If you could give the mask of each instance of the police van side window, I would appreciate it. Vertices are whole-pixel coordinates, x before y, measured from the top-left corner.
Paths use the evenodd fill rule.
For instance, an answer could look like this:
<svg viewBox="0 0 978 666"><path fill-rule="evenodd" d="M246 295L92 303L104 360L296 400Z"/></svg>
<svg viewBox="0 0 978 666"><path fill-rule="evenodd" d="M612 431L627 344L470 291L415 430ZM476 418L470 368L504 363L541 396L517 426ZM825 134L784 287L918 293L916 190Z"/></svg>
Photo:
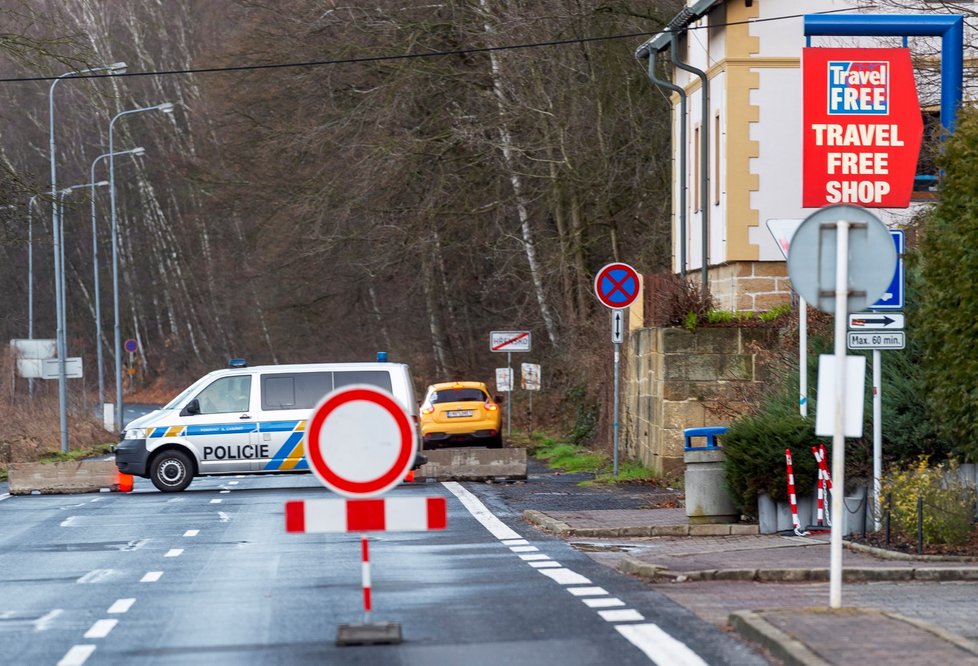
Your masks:
<svg viewBox="0 0 978 666"><path fill-rule="evenodd" d="M323 396L330 392L333 388L331 372L310 372L308 373L285 373L270 375L262 375L261 381L262 391L262 409L267 411L296 409L309 409L315 406Z"/></svg>
<svg viewBox="0 0 978 666"><path fill-rule="evenodd" d="M392 393L391 377L389 372L385 371L338 371L333 373L334 377L334 384L336 388L354 384L364 384L378 387Z"/></svg>
<svg viewBox="0 0 978 666"><path fill-rule="evenodd" d="M213 414L235 412L247 412L250 407L250 397L251 379L250 375L225 377L215 381L202 390L197 397L200 408L200 414Z"/></svg>

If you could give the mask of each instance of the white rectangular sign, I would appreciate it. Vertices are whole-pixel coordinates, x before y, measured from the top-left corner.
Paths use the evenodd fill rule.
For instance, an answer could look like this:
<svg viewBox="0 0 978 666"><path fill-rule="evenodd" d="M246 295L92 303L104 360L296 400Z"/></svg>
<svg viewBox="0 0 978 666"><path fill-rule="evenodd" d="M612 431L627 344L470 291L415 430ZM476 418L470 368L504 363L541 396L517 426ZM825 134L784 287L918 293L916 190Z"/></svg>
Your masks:
<svg viewBox="0 0 978 666"><path fill-rule="evenodd" d="M521 363L521 380L522 388L526 390L541 390L541 367L539 364L525 363Z"/></svg>
<svg viewBox="0 0 978 666"><path fill-rule="evenodd" d="M901 330L904 328L905 318L903 313L889 312L870 312L850 313L848 316L848 325L849 329L858 331L869 330Z"/></svg>
<svg viewBox="0 0 978 666"><path fill-rule="evenodd" d="M865 332L849 331L847 337L847 347L852 350L867 349L905 349L905 335L904 331L881 331Z"/></svg>
<svg viewBox="0 0 978 666"><path fill-rule="evenodd" d="M623 341L624 319L624 309L612 309L612 320L611 341L615 344L621 344Z"/></svg>
<svg viewBox="0 0 978 666"><path fill-rule="evenodd" d="M531 349L531 335L530 331L492 331L490 334L490 350L494 352L529 352Z"/></svg>
<svg viewBox="0 0 978 666"><path fill-rule="evenodd" d="M65 359L65 374L66 378L83 378L81 357L70 357ZM59 359L42 359L42 372L41 376L46 379L55 379L59 378Z"/></svg>
<svg viewBox="0 0 978 666"><path fill-rule="evenodd" d="M861 437L863 433L863 424L866 357L861 355L851 356L846 355L846 395L844 433L845 437ZM834 437L835 419L835 372L836 364L835 355L822 353L819 357L818 374L818 396L816 420L816 436Z"/></svg>
<svg viewBox="0 0 978 666"><path fill-rule="evenodd" d="M54 358L56 355L56 340L52 339L13 339L9 342L19 358L28 359L37 359Z"/></svg>
<svg viewBox="0 0 978 666"><path fill-rule="evenodd" d="M496 387L498 392L508 392L512 391L513 382L512 379L512 368L496 368Z"/></svg>

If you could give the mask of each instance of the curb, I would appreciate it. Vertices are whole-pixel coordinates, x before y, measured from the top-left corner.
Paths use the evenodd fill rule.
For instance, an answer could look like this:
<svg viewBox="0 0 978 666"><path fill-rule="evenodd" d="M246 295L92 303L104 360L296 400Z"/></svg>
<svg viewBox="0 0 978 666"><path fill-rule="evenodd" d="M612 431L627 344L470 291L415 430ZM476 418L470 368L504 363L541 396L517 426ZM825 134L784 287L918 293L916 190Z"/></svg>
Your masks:
<svg viewBox="0 0 978 666"><path fill-rule="evenodd" d="M575 528L544 513L536 510L524 510L523 515L524 520L548 532L560 537L610 538L635 537L682 537L749 536L759 534L758 526L751 524L711 524L630 526L614 528Z"/></svg>
<svg viewBox="0 0 978 666"><path fill-rule="evenodd" d="M728 622L739 635L748 640L762 645L787 666L832 666L819 657L808 648L805 644L779 629L765 620L760 613L753 611L738 611L730 614Z"/></svg>
<svg viewBox="0 0 978 666"><path fill-rule="evenodd" d="M718 581L741 581L771 583L828 582L830 578L830 568L766 568L720 569L677 572L660 565L650 563L626 554L617 562L616 567L620 572L633 575L649 581L663 582ZM865 568L843 568L842 581L848 583L917 581L922 582L978 581L978 567L956 568L915 568L909 567Z"/></svg>

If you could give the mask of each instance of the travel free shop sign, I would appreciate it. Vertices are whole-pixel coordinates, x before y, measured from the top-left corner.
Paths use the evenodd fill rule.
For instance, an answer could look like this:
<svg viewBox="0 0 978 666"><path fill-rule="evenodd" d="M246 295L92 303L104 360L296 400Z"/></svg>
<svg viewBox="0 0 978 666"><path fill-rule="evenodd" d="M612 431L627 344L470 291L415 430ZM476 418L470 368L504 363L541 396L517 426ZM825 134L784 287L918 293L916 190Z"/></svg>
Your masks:
<svg viewBox="0 0 978 666"><path fill-rule="evenodd" d="M803 56L803 207L820 207L832 204L852 204L867 207L907 207L910 201L923 130L923 126L909 51L904 48L804 48Z"/></svg>

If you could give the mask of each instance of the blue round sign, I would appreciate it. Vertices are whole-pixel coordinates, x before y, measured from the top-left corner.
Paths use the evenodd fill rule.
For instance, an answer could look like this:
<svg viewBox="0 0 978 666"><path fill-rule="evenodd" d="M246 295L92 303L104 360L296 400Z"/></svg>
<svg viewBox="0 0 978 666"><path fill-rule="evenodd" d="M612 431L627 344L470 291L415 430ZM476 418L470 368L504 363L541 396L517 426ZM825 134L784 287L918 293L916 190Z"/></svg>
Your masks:
<svg viewBox="0 0 978 666"><path fill-rule="evenodd" d="M124 344L125 350L131 353L136 352L138 348L138 342L134 339L127 339Z"/></svg>
<svg viewBox="0 0 978 666"><path fill-rule="evenodd" d="M638 296L641 284L637 271L628 264L620 263L613 263L607 265L600 270L595 279L595 292L600 302L607 307L615 309L627 308L635 301Z"/></svg>

